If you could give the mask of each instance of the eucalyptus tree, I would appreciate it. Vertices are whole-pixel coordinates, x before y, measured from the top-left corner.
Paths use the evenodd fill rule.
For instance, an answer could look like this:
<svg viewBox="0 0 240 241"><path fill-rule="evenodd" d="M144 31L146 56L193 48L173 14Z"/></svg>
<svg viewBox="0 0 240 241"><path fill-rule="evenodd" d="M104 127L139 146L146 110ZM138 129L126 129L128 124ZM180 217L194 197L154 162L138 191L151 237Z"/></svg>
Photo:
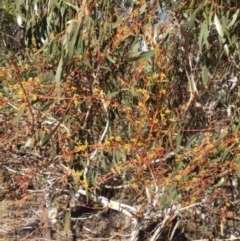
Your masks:
<svg viewBox="0 0 240 241"><path fill-rule="evenodd" d="M25 28L25 44L30 54L33 72L28 70L23 74L32 96L28 103L31 113L30 122L34 135L23 140L23 147L47 159L51 165L46 165L48 177L42 175L40 180L45 180L46 200L49 213L54 210L52 221L56 222L56 196L61 196L61 190L67 191L73 210L85 195L85 203L99 202L104 206L118 211L131 218L133 224L129 240L137 240L140 235L140 229L147 231L150 224L154 223L150 240L155 240L163 234L173 241L176 231L186 233L195 238L205 238L210 228L221 222L221 235L225 234L224 225L229 225L216 218L224 214L218 212L229 195L229 187L239 174L238 145L239 125L238 118L239 92L238 88L239 50L239 13L238 4L233 1L163 1L122 1L100 0L65 1L61 0L37 1L29 0L21 2L16 0L16 17L20 26ZM186 220L193 220L193 215L199 222L199 226L192 224L192 230L186 230ZM65 211L65 229L70 229L71 210ZM19 112L13 123L21 120L25 107L19 106ZM232 196L234 204L238 198L235 185L230 187L234 190ZM105 193L119 201L108 201ZM207 214L208 210L217 215L212 217ZM23 102L26 98L16 101L16 105Z"/></svg>

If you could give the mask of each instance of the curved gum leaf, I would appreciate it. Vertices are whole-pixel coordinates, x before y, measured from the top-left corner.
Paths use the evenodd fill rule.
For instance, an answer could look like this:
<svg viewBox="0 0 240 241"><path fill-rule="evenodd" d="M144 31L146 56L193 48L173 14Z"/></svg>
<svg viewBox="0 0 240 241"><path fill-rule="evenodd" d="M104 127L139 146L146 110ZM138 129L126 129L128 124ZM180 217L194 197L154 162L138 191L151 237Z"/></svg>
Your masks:
<svg viewBox="0 0 240 241"><path fill-rule="evenodd" d="M127 61L130 62L136 61L144 59L148 59L154 55L155 54L155 50L148 50L150 51L146 51L141 53L137 56L127 58Z"/></svg>
<svg viewBox="0 0 240 241"><path fill-rule="evenodd" d="M216 29L218 33L222 38L224 35L223 29L219 19L217 15L215 13L214 19L214 23L216 27Z"/></svg>

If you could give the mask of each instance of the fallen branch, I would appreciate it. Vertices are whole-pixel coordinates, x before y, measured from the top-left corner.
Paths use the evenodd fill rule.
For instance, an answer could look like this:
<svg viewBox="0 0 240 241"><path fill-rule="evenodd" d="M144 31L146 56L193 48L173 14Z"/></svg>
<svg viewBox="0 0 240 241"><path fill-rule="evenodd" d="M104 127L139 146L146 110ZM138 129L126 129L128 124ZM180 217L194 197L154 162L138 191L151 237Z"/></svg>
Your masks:
<svg viewBox="0 0 240 241"><path fill-rule="evenodd" d="M89 199L96 203L100 203L103 207L112 209L113 210L118 211L132 218L136 214L138 210L135 208L126 204L111 200L110 200L107 198L102 196L98 196L91 194L87 193L87 191L82 188L79 188L78 192L75 194L75 198L78 199L80 195L87 196L88 194Z"/></svg>

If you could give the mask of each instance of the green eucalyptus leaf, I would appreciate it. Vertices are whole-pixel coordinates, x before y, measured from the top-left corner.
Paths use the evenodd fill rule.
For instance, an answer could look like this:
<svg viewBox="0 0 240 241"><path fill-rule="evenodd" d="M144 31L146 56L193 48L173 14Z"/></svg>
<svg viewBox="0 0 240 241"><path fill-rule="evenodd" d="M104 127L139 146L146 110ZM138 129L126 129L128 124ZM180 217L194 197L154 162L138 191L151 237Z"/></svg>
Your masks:
<svg viewBox="0 0 240 241"><path fill-rule="evenodd" d="M198 45L201 53L202 51L203 43L207 44L206 43L205 41L207 41L208 35L208 26L206 22L206 21L202 23L199 36L198 39Z"/></svg>
<svg viewBox="0 0 240 241"><path fill-rule="evenodd" d="M127 58L128 63L129 62L132 62L144 59L148 59L152 57L155 53L155 50L148 50L150 51L146 51L139 54L139 55L135 57L131 57Z"/></svg>
<svg viewBox="0 0 240 241"><path fill-rule="evenodd" d="M69 232L71 229L71 211L69 210L67 210L65 214L64 223L64 231L65 233L69 233Z"/></svg>
<svg viewBox="0 0 240 241"><path fill-rule="evenodd" d="M100 164L101 168L105 171L107 171L108 168L105 158L103 157Z"/></svg>
<svg viewBox="0 0 240 241"><path fill-rule="evenodd" d="M132 44L130 48L130 52L133 53L137 53L140 47L140 37L137 37Z"/></svg>
<svg viewBox="0 0 240 241"><path fill-rule="evenodd" d="M108 92L107 94L107 98L112 99L110 98L116 97L119 93L121 91L115 91L113 92Z"/></svg>
<svg viewBox="0 0 240 241"><path fill-rule="evenodd" d="M120 26L123 22L123 18L120 18L118 21L112 24L112 29L114 29Z"/></svg>
<svg viewBox="0 0 240 241"><path fill-rule="evenodd" d="M74 5L69 2L65 1L63 1L65 4L73 8L74 10L79 11L79 9L77 5Z"/></svg>
<svg viewBox="0 0 240 241"><path fill-rule="evenodd" d="M209 47L209 43L208 40L209 34L210 32L208 28L208 24L206 22L206 24L203 37L204 44L205 44L207 48Z"/></svg>
<svg viewBox="0 0 240 241"><path fill-rule="evenodd" d="M78 21L72 24L74 25L71 32L73 32L73 35L69 38L67 42L68 54L68 58L69 60L72 59L72 58L75 54L75 49L77 38L78 34L79 36L79 31L81 24L81 23L82 22Z"/></svg>
<svg viewBox="0 0 240 241"><path fill-rule="evenodd" d="M176 145L177 149L181 148L182 136L180 129L179 131L178 129L177 134Z"/></svg>
<svg viewBox="0 0 240 241"><path fill-rule="evenodd" d="M117 62L109 55L106 56L106 57L111 63L115 64Z"/></svg>
<svg viewBox="0 0 240 241"><path fill-rule="evenodd" d="M18 114L12 119L12 124L14 125L18 124L18 123L23 115L25 110L25 106L21 106L23 107L19 108Z"/></svg>
<svg viewBox="0 0 240 241"><path fill-rule="evenodd" d="M206 65L205 65L202 70L202 79L204 86L207 86L208 82L208 77L209 71Z"/></svg>
<svg viewBox="0 0 240 241"><path fill-rule="evenodd" d="M40 142L42 147L43 146L44 146L48 143L50 139L58 129L60 125L60 121L53 129L51 132L43 137Z"/></svg>
<svg viewBox="0 0 240 241"><path fill-rule="evenodd" d="M58 65L55 77L56 86L57 96L60 100L61 94L61 89L60 85L61 81L61 77L63 68L63 57L61 57L61 58Z"/></svg>
<svg viewBox="0 0 240 241"><path fill-rule="evenodd" d="M230 44L233 45L235 44L238 38L235 34L231 37L231 39Z"/></svg>
<svg viewBox="0 0 240 241"><path fill-rule="evenodd" d="M190 18L189 22L188 23L190 29L192 29L194 27L194 23L196 18L196 16L200 10L200 8L197 8L193 13Z"/></svg>
<svg viewBox="0 0 240 241"><path fill-rule="evenodd" d="M227 56L229 56L229 48L228 44L224 44L224 50Z"/></svg>
<svg viewBox="0 0 240 241"><path fill-rule="evenodd" d="M215 188L223 186L226 182L226 178L224 177L222 177L218 183L212 186Z"/></svg>
<svg viewBox="0 0 240 241"><path fill-rule="evenodd" d="M182 170L185 166L185 160L183 159L184 160L180 160L177 165L177 170Z"/></svg>
<svg viewBox="0 0 240 241"><path fill-rule="evenodd" d="M208 25L211 26L212 26L212 16L214 12L213 10L214 2L213 0L209 11Z"/></svg>
<svg viewBox="0 0 240 241"><path fill-rule="evenodd" d="M220 154L223 154L221 156L221 160L222 162L226 160L226 159L229 155L232 148L234 147L235 143L233 144L229 147L228 147L223 151L224 152Z"/></svg>
<svg viewBox="0 0 240 241"><path fill-rule="evenodd" d="M239 9L233 14L232 19L228 25L227 26L228 29L230 29L235 23L237 19L239 13Z"/></svg>
<svg viewBox="0 0 240 241"><path fill-rule="evenodd" d="M218 14L215 14L214 19L214 23L217 31L220 36L223 37L224 35L223 28L217 15Z"/></svg>
<svg viewBox="0 0 240 241"><path fill-rule="evenodd" d="M144 13L146 9L147 5L146 3L142 5L139 10L140 15Z"/></svg>

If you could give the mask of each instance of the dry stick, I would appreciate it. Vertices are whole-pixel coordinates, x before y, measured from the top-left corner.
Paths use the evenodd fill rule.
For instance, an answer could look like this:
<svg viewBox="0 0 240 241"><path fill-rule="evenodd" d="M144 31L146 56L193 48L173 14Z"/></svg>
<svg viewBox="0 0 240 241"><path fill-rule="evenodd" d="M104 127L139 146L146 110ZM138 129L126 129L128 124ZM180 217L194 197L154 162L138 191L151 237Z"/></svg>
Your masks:
<svg viewBox="0 0 240 241"><path fill-rule="evenodd" d="M198 91L194 79L192 72L192 68L190 68L190 74L187 69L188 68L185 68L186 76L187 74L188 81L190 92L190 97L186 107L184 111L185 114L186 112L194 101L195 101L198 95ZM191 66L190 63L189 65Z"/></svg>
<svg viewBox="0 0 240 241"><path fill-rule="evenodd" d="M76 195L75 196L78 194L78 195L82 194L81 195L85 196L89 195L89 197L93 202L102 204L103 206L103 207L112 209L113 210L118 211L132 218L137 212L137 209L133 207L126 204L111 200L108 199L108 198L101 196L97 196L92 194L88 194L87 191L80 187Z"/></svg>
<svg viewBox="0 0 240 241"><path fill-rule="evenodd" d="M87 124L88 119L90 112L90 111L92 107L92 103L90 103L87 109L87 112L85 118L84 123L82 127L82 129L85 129Z"/></svg>
<svg viewBox="0 0 240 241"><path fill-rule="evenodd" d="M156 241L158 238L162 229L163 229L165 225L170 218L171 217L170 215L166 215L164 219L161 224L154 233L150 240L151 241ZM171 219L174 219L177 215L176 213Z"/></svg>
<svg viewBox="0 0 240 241"><path fill-rule="evenodd" d="M132 220L132 226L134 226L134 228L131 232L131 237L130 235L129 241L137 241L138 239L139 234L140 230L139 224L137 219L135 218L133 219Z"/></svg>
<svg viewBox="0 0 240 241"><path fill-rule="evenodd" d="M30 113L32 117L32 126L34 129L34 125L35 121L31 105L27 96L27 94L20 78L20 71L16 63L15 62L14 60L13 63L13 64L17 72L16 77L17 75L17 80L20 85L22 89L28 105L30 112Z"/></svg>
<svg viewBox="0 0 240 241"><path fill-rule="evenodd" d="M180 220L178 220L173 229L169 240L172 241L174 237L174 233L175 235L176 230L178 227L180 223Z"/></svg>
<svg viewBox="0 0 240 241"><path fill-rule="evenodd" d="M154 233L150 240L151 241L156 241L159 236L161 231L164 227L167 221L171 220L169 219L173 220L176 216L180 215L179 212L185 210L186 210L199 205L200 205L201 207L202 203L197 203L190 205L186 207L181 208L177 208L174 212L174 214L173 216L169 215L169 214L171 210L168 211L160 226L158 228ZM174 227L174 228L171 234L170 239L171 240L172 240L175 232L180 222L180 220L179 220ZM199 241L201 241L200 239Z"/></svg>

